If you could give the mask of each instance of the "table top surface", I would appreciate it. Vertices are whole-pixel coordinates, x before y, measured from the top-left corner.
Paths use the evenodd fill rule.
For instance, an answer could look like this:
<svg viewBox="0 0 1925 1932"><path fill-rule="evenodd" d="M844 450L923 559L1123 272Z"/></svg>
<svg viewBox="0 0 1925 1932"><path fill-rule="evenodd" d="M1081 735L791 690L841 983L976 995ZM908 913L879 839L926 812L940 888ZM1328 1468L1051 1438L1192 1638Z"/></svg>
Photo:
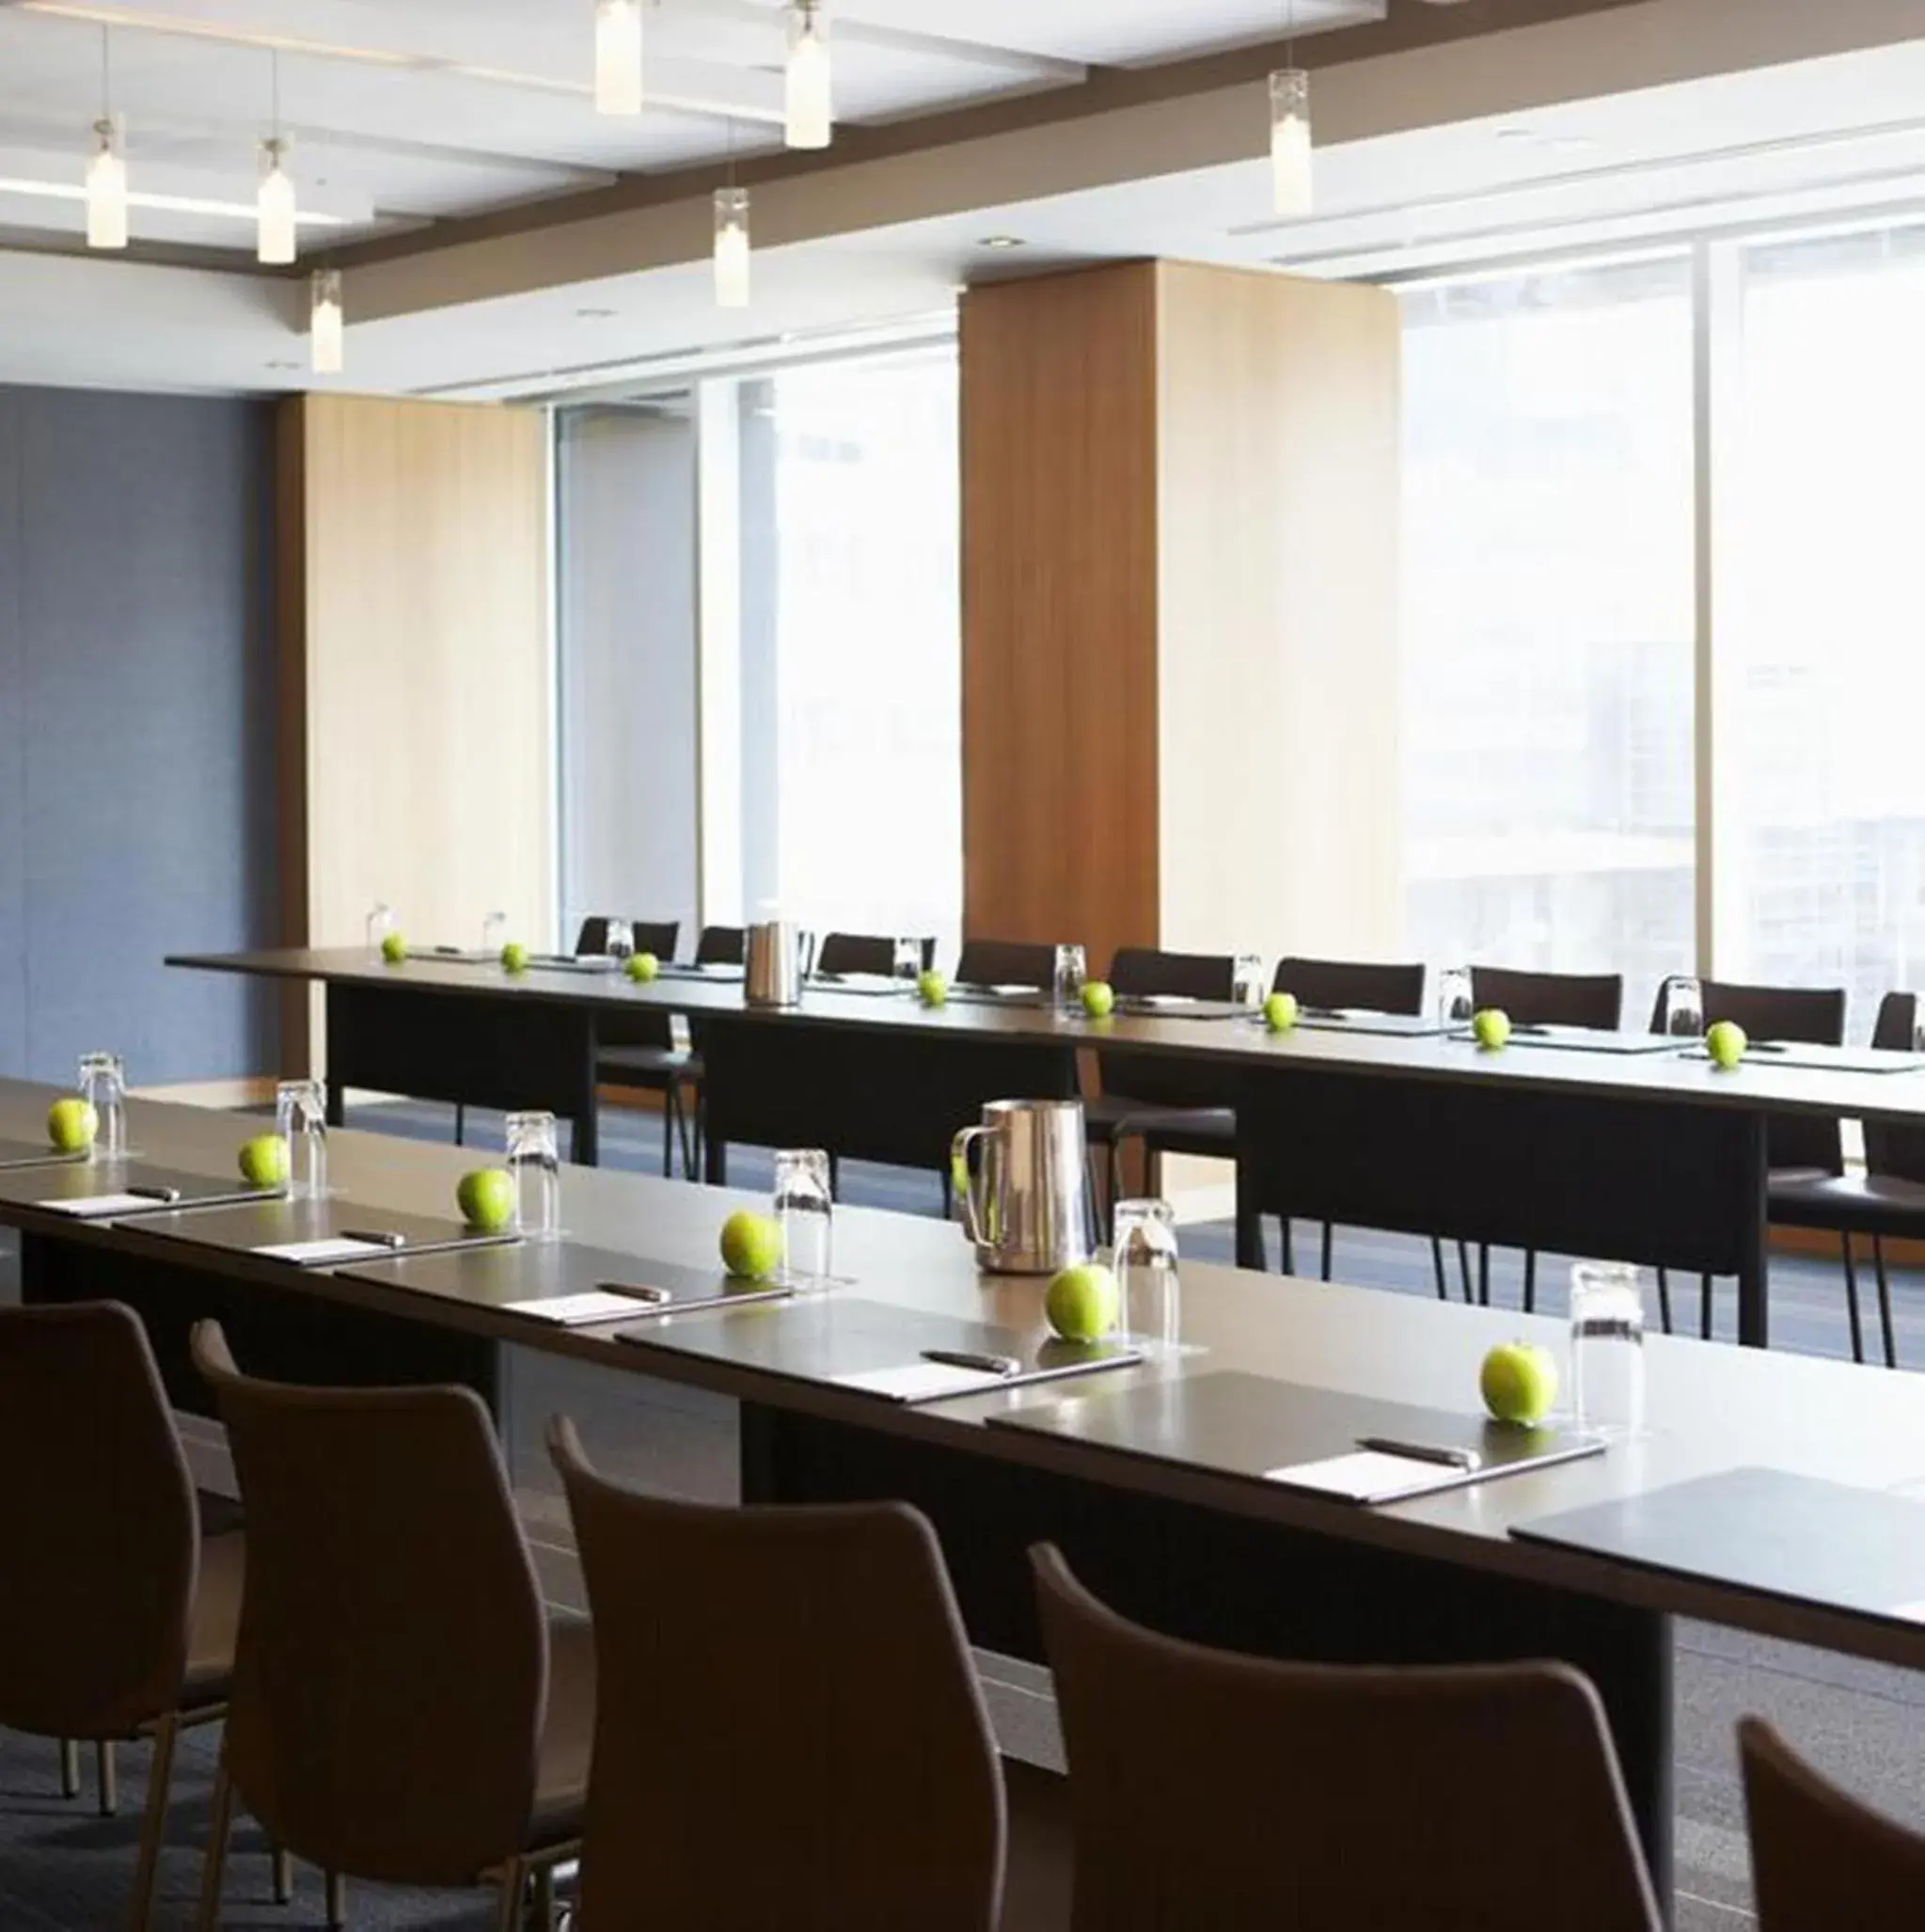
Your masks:
<svg viewBox="0 0 1925 1932"><path fill-rule="evenodd" d="M1925 1120L1925 1069L1910 1055L1893 1055L1891 1072L1781 1065L1758 1053L1728 1071L1685 1051L1612 1054L1538 1042L1488 1053L1467 1037L1302 1027L1272 1035L1256 1019L1122 1015L1097 1021L1044 1007L957 1002L928 1008L910 994L883 999L813 985L797 1006L779 1009L746 1006L741 984L676 977L640 986L619 974L536 969L512 975L496 966L424 957L389 966L367 948L293 949L169 957L170 966L476 998L529 1000L594 1009L733 1016L756 1024L836 1027L912 1038L962 1039L1138 1051L1237 1066L1467 1084L1503 1089L1760 1112Z"/></svg>
<svg viewBox="0 0 1925 1932"><path fill-rule="evenodd" d="M500 1249L422 1258L423 1287L408 1287L409 1263L298 1273L239 1249L208 1244L193 1250L210 1271L294 1285L305 1293L597 1363L1205 1506L1925 1668L1925 1629L1867 1616L1846 1599L1789 1604L1740 1583L1675 1576L1593 1553L1511 1539L1512 1526L1748 1465L1925 1499L1925 1384L1903 1372L1655 1336L1647 1339L1649 1430L1600 1457L1383 1508L1366 1509L1251 1481L1246 1473L1167 1465L1063 1436L985 1425L995 1417L1062 1401L1069 1385L1045 1384L910 1407L707 1354L639 1347L617 1338L614 1327L554 1328L504 1306L512 1292ZM1478 1365L1491 1344L1521 1335L1563 1351L1563 1323L1520 1314L1190 1262L1182 1270L1181 1354L1075 1383L1078 1396L1231 1370L1291 1385L1475 1417ZM981 1275L957 1224L842 1206L835 1212L833 1268L854 1296L1041 1337L1043 1284L1032 1278ZM712 1275L720 1224L736 1207L764 1204L739 1192L571 1165L561 1175L561 1218L569 1239L642 1263ZM437 1218L451 1213L456 1180L481 1159L475 1150L352 1131L329 1134L329 1180L355 1207ZM130 1102L134 1145L172 1171L227 1177L260 1118L154 1101ZM0 1224L179 1261L193 1214L83 1225L33 1208L31 1188L0 1188ZM55 1088L0 1080L0 1138L36 1140ZM529 1296L561 1288L531 1243L521 1250ZM746 1310L673 1317L687 1322L743 1321Z"/></svg>

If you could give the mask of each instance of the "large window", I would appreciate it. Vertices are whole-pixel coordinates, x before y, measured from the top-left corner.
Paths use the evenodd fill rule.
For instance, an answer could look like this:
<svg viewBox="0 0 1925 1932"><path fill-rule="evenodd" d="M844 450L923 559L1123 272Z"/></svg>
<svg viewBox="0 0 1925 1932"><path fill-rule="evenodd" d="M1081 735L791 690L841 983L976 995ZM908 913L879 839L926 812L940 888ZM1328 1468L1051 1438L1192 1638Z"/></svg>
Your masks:
<svg viewBox="0 0 1925 1932"><path fill-rule="evenodd" d="M1742 261L1742 346L1719 579L1730 596L1718 630L1723 741L1719 766L1721 957L1727 968L1765 981L1847 986L1853 996L1853 1034L1864 1037L1882 990L1925 981L1925 759L1918 749L1925 710L1925 626L1919 615L1920 501L1925 465L1925 227L1745 249Z"/></svg>
<svg viewBox="0 0 1925 1932"><path fill-rule="evenodd" d="M1693 336L1689 260L1673 259L1425 289L1406 295L1404 747L1408 940L1414 957L1556 970L1623 970L1630 1024L1662 975L1692 965L1695 937Z"/></svg>

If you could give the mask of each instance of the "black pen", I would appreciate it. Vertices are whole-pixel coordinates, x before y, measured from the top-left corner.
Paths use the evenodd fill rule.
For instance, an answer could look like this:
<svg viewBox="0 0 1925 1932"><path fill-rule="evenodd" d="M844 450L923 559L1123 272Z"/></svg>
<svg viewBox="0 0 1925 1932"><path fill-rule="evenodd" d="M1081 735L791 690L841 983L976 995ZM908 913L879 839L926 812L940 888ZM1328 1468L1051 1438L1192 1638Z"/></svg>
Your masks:
<svg viewBox="0 0 1925 1932"><path fill-rule="evenodd" d="M619 1282L608 1281L596 1284L599 1291L629 1297L648 1305L658 1306L673 1300L671 1291L658 1287L649 1286L636 1286Z"/></svg>
<svg viewBox="0 0 1925 1932"><path fill-rule="evenodd" d="M131 1185L123 1191L130 1196L171 1204L181 1200L181 1191L175 1187L161 1185Z"/></svg>
<svg viewBox="0 0 1925 1932"><path fill-rule="evenodd" d="M1360 1449L1468 1471L1475 1471L1482 1467L1482 1457L1477 1450L1452 1447L1410 1443L1379 1437L1358 1438L1357 1446Z"/></svg>
<svg viewBox="0 0 1925 1932"><path fill-rule="evenodd" d="M363 1243L399 1250L405 1245L406 1237L399 1232L388 1230L364 1230L344 1228L339 1231L339 1240Z"/></svg>
<svg viewBox="0 0 1925 1932"><path fill-rule="evenodd" d="M1018 1371L1020 1365L1016 1359L1004 1355L937 1349L922 1351L922 1358L933 1364L980 1371L1002 1377L1012 1376Z"/></svg>

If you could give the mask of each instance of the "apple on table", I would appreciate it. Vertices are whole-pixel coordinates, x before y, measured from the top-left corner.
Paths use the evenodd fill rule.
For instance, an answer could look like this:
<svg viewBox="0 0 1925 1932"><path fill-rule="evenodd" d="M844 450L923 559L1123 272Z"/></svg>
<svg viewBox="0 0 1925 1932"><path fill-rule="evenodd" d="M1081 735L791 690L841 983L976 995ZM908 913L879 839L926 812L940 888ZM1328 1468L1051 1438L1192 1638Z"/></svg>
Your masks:
<svg viewBox="0 0 1925 1932"><path fill-rule="evenodd" d="M287 1185L291 1170L289 1143L285 1136L277 1132L255 1136L243 1144L238 1152L238 1166L243 1177L252 1187L277 1188Z"/></svg>
<svg viewBox="0 0 1925 1932"><path fill-rule="evenodd" d="M1113 1012L1115 996L1110 983L1093 979L1084 983L1081 990L1081 1000L1085 1015L1094 1020L1107 1019Z"/></svg>
<svg viewBox="0 0 1925 1932"><path fill-rule="evenodd" d="M380 950L382 958L386 963L392 965L403 963L407 957L407 942L403 935L397 931L390 931L382 938Z"/></svg>
<svg viewBox="0 0 1925 1932"><path fill-rule="evenodd" d="M655 952L639 951L631 955L626 961L623 969L629 980L637 984L651 984L659 977L660 962Z"/></svg>
<svg viewBox="0 0 1925 1932"><path fill-rule="evenodd" d="M504 1166L473 1170L462 1177L457 1188L457 1203L466 1227L477 1232L489 1234L504 1232L514 1225L518 1207L518 1193L513 1176Z"/></svg>
<svg viewBox="0 0 1925 1932"><path fill-rule="evenodd" d="M754 1281L767 1281L779 1272L783 1259L783 1238L781 1227L773 1217L748 1210L737 1210L727 1218L720 1230L719 1246L724 1268L732 1277Z"/></svg>
<svg viewBox="0 0 1925 1932"><path fill-rule="evenodd" d="M940 1007L946 1004L950 984L942 973L934 969L928 969L921 973L916 983L918 997L926 1007Z"/></svg>
<svg viewBox="0 0 1925 1932"><path fill-rule="evenodd" d="M1297 1025L1300 1015L1299 1002L1293 993L1279 990L1269 995L1263 1006L1263 1018L1269 1032L1279 1033L1290 1031Z"/></svg>
<svg viewBox="0 0 1925 1932"><path fill-rule="evenodd" d="M1723 1070L1730 1070L1739 1066L1748 1050L1748 1037L1743 1026L1730 1020L1722 1020L1715 1022L1708 1029L1705 1038L1706 1051L1713 1065Z"/></svg>
<svg viewBox="0 0 1925 1932"><path fill-rule="evenodd" d="M98 1132L98 1115L92 1104L82 1097L69 1096L55 1101L50 1108L47 1118L47 1131L51 1145L58 1151L71 1153L83 1152L93 1145Z"/></svg>
<svg viewBox="0 0 1925 1932"><path fill-rule="evenodd" d="M1512 1023L1507 1012L1498 1007L1482 1008L1473 1015L1472 1032L1479 1047L1486 1051L1498 1051L1507 1045L1512 1032Z"/></svg>
<svg viewBox="0 0 1925 1932"><path fill-rule="evenodd" d="M1117 1281L1111 1268L1095 1261L1065 1267L1053 1276L1045 1294L1045 1313L1055 1334L1068 1341L1094 1341L1111 1333L1117 1325L1121 1310Z"/></svg>
<svg viewBox="0 0 1925 1932"><path fill-rule="evenodd" d="M1519 1339L1491 1348L1482 1360L1479 1391L1491 1417L1502 1423L1528 1426L1541 1421L1555 1401L1559 1382L1556 1361L1547 1348Z"/></svg>

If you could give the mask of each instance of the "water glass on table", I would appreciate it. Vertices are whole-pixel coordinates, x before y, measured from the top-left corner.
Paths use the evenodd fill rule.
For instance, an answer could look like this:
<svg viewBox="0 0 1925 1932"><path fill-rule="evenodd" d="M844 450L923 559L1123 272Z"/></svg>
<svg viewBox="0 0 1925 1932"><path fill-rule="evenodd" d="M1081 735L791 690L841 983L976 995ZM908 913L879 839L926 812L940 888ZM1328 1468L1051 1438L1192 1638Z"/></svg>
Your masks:
<svg viewBox="0 0 1925 1932"><path fill-rule="evenodd" d="M1237 957L1235 961L1233 997L1236 1004L1251 1010L1261 1009L1267 993L1263 960L1257 956L1245 954Z"/></svg>
<svg viewBox="0 0 1925 1932"><path fill-rule="evenodd" d="M92 1151L95 1159L119 1159L127 1153L125 1072L121 1057L114 1053L95 1052L80 1056L77 1085L82 1098L93 1107L97 1123Z"/></svg>
<svg viewBox="0 0 1925 1932"><path fill-rule="evenodd" d="M923 949L921 941L913 937L899 937L893 942L892 974L894 978L914 984L919 978L923 970Z"/></svg>
<svg viewBox="0 0 1925 1932"><path fill-rule="evenodd" d="M1122 1339L1149 1340L1174 1346L1180 1340L1180 1292L1179 1261L1173 1207L1158 1197L1118 1201L1113 1211L1112 1263L1118 1292L1117 1337Z"/></svg>
<svg viewBox="0 0 1925 1932"><path fill-rule="evenodd" d="M607 957L624 962L634 955L635 947L632 923L625 919L611 918L607 921L604 944L604 952Z"/></svg>
<svg viewBox="0 0 1925 1932"><path fill-rule="evenodd" d="M287 1143L289 1157L289 1196L294 1198L323 1198L327 1193L324 1093L321 1082L309 1079L281 1082L276 1088L276 1132Z"/></svg>
<svg viewBox="0 0 1925 1932"><path fill-rule="evenodd" d="M498 911L487 914L483 922L481 944L483 958L492 958L498 957L507 940L508 917L507 912Z"/></svg>
<svg viewBox="0 0 1925 1932"><path fill-rule="evenodd" d="M1638 1269L1623 1263L1580 1262L1572 1266L1570 1300L1570 1366L1572 1412L1579 1428L1616 1438L1634 1437L1643 1430L1645 1381L1643 1295Z"/></svg>
<svg viewBox="0 0 1925 1932"><path fill-rule="evenodd" d="M559 1157L555 1116L548 1111L510 1113L506 1121L506 1159L516 1191L516 1229L526 1237L540 1238L560 1233Z"/></svg>
<svg viewBox="0 0 1925 1932"><path fill-rule="evenodd" d="M1704 1003L1701 983L1694 976L1679 974L1668 977L1665 982L1662 1021L1662 1031L1668 1037L1695 1039L1702 1037L1705 1032Z"/></svg>
<svg viewBox="0 0 1925 1932"><path fill-rule="evenodd" d="M831 1275L832 1198L829 1156L824 1149L790 1149L777 1152L775 1159L774 1213L782 1236L782 1276L797 1288L820 1284Z"/></svg>
<svg viewBox="0 0 1925 1932"><path fill-rule="evenodd" d="M1445 970L1441 975L1438 1004L1438 1019L1448 1029L1468 1026L1474 1016L1475 1005L1472 974L1466 967Z"/></svg>
<svg viewBox="0 0 1925 1932"><path fill-rule="evenodd" d="M396 930L396 918L392 908L385 902L378 902L372 906L366 918L366 941L369 950L378 952L388 936Z"/></svg>
<svg viewBox="0 0 1925 1932"><path fill-rule="evenodd" d="M1082 946L1075 944L1056 946L1053 974L1054 1000L1059 1012L1075 1013L1081 1010L1081 992L1087 974L1085 953Z"/></svg>

